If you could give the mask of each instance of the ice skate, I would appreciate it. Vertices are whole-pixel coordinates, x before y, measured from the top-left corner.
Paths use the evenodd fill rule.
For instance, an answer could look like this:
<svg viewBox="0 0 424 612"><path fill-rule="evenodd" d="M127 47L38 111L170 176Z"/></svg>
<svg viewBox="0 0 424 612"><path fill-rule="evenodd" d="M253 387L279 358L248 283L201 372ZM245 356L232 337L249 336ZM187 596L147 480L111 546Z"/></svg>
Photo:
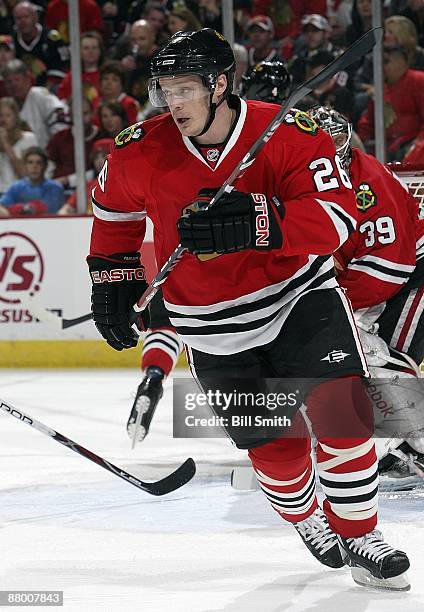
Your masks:
<svg viewBox="0 0 424 612"><path fill-rule="evenodd" d="M321 562L322 564L332 568L342 568L345 564L339 546L337 536L331 529L324 512L318 507L311 516L304 520L293 525L301 537L307 547L317 560Z"/></svg>
<svg viewBox="0 0 424 612"><path fill-rule="evenodd" d="M399 447L390 451L379 463L380 487L380 491L401 491L410 490L420 485L424 485L424 455L415 451L411 448L407 442L403 442Z"/></svg>
<svg viewBox="0 0 424 612"><path fill-rule="evenodd" d="M384 542L382 534L377 529L359 538L345 538L339 537L345 562L350 566L353 580L359 585L382 590L405 591L410 590L410 584L406 572L410 565L408 557L404 552L396 550Z"/></svg>
<svg viewBox="0 0 424 612"><path fill-rule="evenodd" d="M136 442L140 442L145 438L148 433L151 421L157 405L163 394L162 382L164 374L162 369L151 365L146 371L146 375L137 390L136 395L127 424L127 431L129 436L132 440L132 445L133 449Z"/></svg>

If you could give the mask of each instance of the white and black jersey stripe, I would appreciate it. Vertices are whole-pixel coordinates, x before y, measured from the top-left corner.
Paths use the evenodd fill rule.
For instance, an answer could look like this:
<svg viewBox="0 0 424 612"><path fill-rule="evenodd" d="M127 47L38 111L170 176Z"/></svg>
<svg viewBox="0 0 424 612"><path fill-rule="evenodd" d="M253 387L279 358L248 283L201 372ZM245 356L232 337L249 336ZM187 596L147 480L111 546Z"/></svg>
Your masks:
<svg viewBox="0 0 424 612"><path fill-rule="evenodd" d="M160 330L152 330L147 332L143 345L143 356L145 357L149 350L158 349L166 353L171 359L174 368L174 366L183 348L182 343L178 336L174 331L166 329L162 329Z"/></svg>
<svg viewBox="0 0 424 612"><path fill-rule="evenodd" d="M397 263L383 258L371 255L365 255L360 258L354 258L348 266L349 269L359 271L374 277L382 281L398 284L405 284L414 270L416 266Z"/></svg>
<svg viewBox="0 0 424 612"><path fill-rule="evenodd" d="M138 221L142 220L146 218L146 211L134 212L130 212L120 211L108 208L100 204L95 200L92 194L92 203L93 215L101 220L108 221L121 222L134 221Z"/></svg>
<svg viewBox="0 0 424 612"><path fill-rule="evenodd" d="M423 258L424 256L424 236L423 236L417 240L416 243L416 259L417 261Z"/></svg>
<svg viewBox="0 0 424 612"><path fill-rule="evenodd" d="M356 229L357 223L355 219L350 215L339 205L331 201L323 200L316 198L316 200L330 217L335 228L339 236L339 248L346 241L351 233Z"/></svg>
<svg viewBox="0 0 424 612"><path fill-rule="evenodd" d="M259 290L228 301L200 306L186 306L173 304L165 300L165 304L171 322L184 342L193 348L203 352L215 354L234 354L270 342L274 340L298 299L307 292L318 289L334 288L338 286L334 277L333 257L310 255L307 263L290 278Z"/></svg>

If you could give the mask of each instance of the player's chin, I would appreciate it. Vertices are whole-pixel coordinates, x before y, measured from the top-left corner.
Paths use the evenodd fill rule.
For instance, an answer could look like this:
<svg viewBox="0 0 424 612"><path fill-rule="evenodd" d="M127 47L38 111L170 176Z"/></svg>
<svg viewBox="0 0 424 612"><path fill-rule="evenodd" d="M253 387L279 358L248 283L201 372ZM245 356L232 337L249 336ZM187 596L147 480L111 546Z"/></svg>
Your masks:
<svg viewBox="0 0 424 612"><path fill-rule="evenodd" d="M192 120L187 118L182 121L180 120L175 120L175 122L179 130L183 135L188 137L195 136L196 134L196 130L193 125L193 121Z"/></svg>

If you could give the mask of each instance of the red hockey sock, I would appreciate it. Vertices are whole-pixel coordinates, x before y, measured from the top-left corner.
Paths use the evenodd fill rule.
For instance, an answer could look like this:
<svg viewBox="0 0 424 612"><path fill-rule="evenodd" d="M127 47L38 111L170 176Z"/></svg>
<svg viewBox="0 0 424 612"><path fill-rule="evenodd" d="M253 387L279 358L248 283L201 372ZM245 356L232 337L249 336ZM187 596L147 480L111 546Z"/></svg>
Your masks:
<svg viewBox="0 0 424 612"><path fill-rule="evenodd" d="M317 507L315 484L315 474L310 454L311 450L311 443L310 438L281 438L249 450L249 456L261 487L272 506L282 517L291 522L299 522L311 515Z"/></svg>
<svg viewBox="0 0 424 612"><path fill-rule="evenodd" d="M323 507L332 530L345 537L358 537L373 530L377 523L378 465L372 433L372 411L360 379L352 377L325 382L314 388L308 397L308 415L318 439L316 452L318 473L326 498Z"/></svg>
<svg viewBox="0 0 424 612"><path fill-rule="evenodd" d="M143 346L141 366L142 370L146 370L150 366L155 366L161 368L167 377L172 370L177 361L182 348L182 343L177 334L173 328L158 328L149 330L146 335Z"/></svg>

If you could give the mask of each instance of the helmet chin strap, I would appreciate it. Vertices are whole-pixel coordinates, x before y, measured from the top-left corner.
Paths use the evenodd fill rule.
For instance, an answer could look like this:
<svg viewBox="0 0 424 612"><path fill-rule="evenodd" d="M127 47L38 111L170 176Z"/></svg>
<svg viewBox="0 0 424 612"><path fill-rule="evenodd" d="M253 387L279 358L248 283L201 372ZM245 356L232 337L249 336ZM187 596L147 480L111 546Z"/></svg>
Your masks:
<svg viewBox="0 0 424 612"><path fill-rule="evenodd" d="M208 119L207 120L202 131L198 134L193 137L195 138L201 136L207 132L211 126L215 118L216 113L216 109L221 105L226 98L223 96L221 100L217 103L212 102L213 96L213 92L210 96L209 111Z"/></svg>

